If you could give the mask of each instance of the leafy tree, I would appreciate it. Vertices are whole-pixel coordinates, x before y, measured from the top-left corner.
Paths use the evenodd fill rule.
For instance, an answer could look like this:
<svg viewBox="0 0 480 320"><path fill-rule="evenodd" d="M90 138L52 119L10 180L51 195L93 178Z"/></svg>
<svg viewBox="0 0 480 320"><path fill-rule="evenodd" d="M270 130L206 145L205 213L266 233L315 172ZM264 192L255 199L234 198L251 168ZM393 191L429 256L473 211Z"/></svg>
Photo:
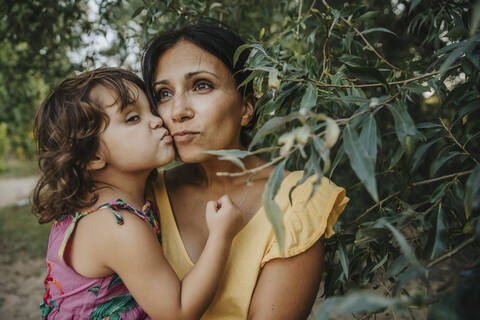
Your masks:
<svg viewBox="0 0 480 320"><path fill-rule="evenodd" d="M479 289L467 285L479 276L479 197L480 191L479 74L480 34L478 30L480 4L465 0L449 1L418 0L385 2L373 0L332 2L326 1L228 1L222 2L185 0L158 3L146 1L134 11L144 33L142 42L157 31L191 22L218 20L237 29L251 41L242 49L251 48L249 69L259 98L256 108L258 119L249 152L223 151L224 155L240 158L248 154L260 154L277 166L272 175L264 195L264 203L280 243L283 237L281 213L273 200L276 192L274 187L282 177L282 168L303 169L306 176L327 174L346 188L352 200L337 227L337 236L328 240L325 292L328 297L316 314L316 320L347 313L363 314L365 320L377 312L392 312L398 315L409 314L413 317L420 312L432 319L467 319L476 307L474 303L459 307L465 297L479 297ZM254 174L255 169L244 173Z"/></svg>
<svg viewBox="0 0 480 320"><path fill-rule="evenodd" d="M68 53L82 45L82 34L90 30L90 23L87 18L87 6L84 2L69 0L59 2L51 0L35 1L19 1L5 0L0 3L0 37L3 41L0 50L0 68L2 72L0 76L0 123L6 123L9 139L13 149L17 151L17 155L31 155L34 150L31 131L32 118L35 110L41 100L47 93L50 86L79 67L72 64L68 57Z"/></svg>

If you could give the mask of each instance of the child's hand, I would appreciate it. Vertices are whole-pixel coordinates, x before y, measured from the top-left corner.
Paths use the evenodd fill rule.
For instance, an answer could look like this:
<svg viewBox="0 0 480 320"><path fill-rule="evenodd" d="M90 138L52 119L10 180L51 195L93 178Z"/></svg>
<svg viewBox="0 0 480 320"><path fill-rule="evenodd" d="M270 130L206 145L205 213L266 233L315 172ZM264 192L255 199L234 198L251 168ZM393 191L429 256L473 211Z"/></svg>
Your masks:
<svg viewBox="0 0 480 320"><path fill-rule="evenodd" d="M206 211L206 220L210 235L217 235L229 240L233 240L234 236L240 231L244 223L244 218L242 213L238 207L234 204L232 202L228 195L224 195L217 201L211 201L207 202Z"/></svg>

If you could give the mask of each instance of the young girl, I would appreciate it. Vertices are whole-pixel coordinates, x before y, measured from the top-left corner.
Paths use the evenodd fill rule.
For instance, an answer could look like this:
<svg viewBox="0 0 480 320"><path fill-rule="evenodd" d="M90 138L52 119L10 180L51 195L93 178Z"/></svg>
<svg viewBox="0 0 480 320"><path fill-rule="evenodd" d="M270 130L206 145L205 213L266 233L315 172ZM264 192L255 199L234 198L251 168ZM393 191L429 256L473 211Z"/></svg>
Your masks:
<svg viewBox="0 0 480 320"><path fill-rule="evenodd" d="M102 68L62 81L43 102L37 113L34 126L38 148L41 176L35 188L33 198L33 210L42 224L55 219L50 235L47 256L48 273L45 280L45 290L41 310L43 319L145 319L150 317L154 319L199 319L214 295L226 261L233 238L243 225L242 215L227 196L208 202L205 215L209 233L205 248L195 267L181 282L162 253L158 218L150 203L144 199L146 180L154 177L155 168L171 162L174 158L172 139L159 117L153 114L145 94L143 81L131 72L113 68Z"/></svg>

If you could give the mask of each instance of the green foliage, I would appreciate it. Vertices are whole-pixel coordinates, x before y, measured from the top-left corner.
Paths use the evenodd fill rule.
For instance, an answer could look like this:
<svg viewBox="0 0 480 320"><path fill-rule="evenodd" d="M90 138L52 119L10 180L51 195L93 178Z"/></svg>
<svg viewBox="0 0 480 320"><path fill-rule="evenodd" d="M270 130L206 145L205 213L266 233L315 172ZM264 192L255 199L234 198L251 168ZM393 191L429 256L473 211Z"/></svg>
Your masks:
<svg viewBox="0 0 480 320"><path fill-rule="evenodd" d="M187 0L162 3L147 3L136 10L142 20L142 29L157 31L190 22L202 21L214 18L234 27L251 41L236 52L248 47L252 49L249 59L250 78L259 97L256 107L258 121L249 148L250 153L261 154L273 164L286 161L286 168L305 170L305 178L316 174L319 182L324 171L346 189L352 200L336 227L337 235L328 241L325 287L326 296L349 294L327 299L316 314L319 320L347 313L373 314L389 308L396 314L411 313L411 306L427 308L432 302L448 294L447 287L440 284L457 281L459 272L480 263L476 258L464 259L445 270L437 267L462 250L479 253L479 246L475 239L480 220L478 197L480 181L478 167L480 156L479 57L478 8L472 15L473 1L392 1L390 5L374 0L336 3L325 1L263 1L254 5L247 1L208 2ZM275 212L274 196L278 170L274 170L263 196L280 245L282 241L282 219ZM237 163L246 155L217 151L218 155ZM431 307L429 313L434 314L453 301L444 300ZM333 123L343 131L337 141L334 127L328 123ZM355 292L359 287L379 292Z"/></svg>
<svg viewBox="0 0 480 320"><path fill-rule="evenodd" d="M304 170L305 178L317 174L317 184L324 173L346 189L351 201L336 226L337 235L327 240L325 294L328 298L315 316L320 320L348 313L362 314L365 320L386 309L397 314L423 311L423 318L440 319L443 310L455 315L477 306L473 303L460 307L469 287L462 278L478 279L480 219L479 209L480 117L479 91L480 65L479 2L470 0L326 1L301 0L217 1L186 0L152 1L99 0L99 18L93 22L86 19L86 2L63 1L61 7L48 0L39 10L39 1L8 3L0 27L5 44L0 48L0 63L3 71L0 77L0 122L7 122L12 149L22 146L28 151L28 122L39 98L54 82L80 67L69 64L67 52L83 45L80 35L95 26L93 33L112 32L115 36L109 48L86 57L84 66L91 66L91 59L113 58L117 65L138 69L138 64L128 66L127 56L132 53L138 55L148 39L158 32L189 23L220 21L238 31L249 42L243 48L252 48L248 66L258 99L256 106L257 120L248 151L215 152L242 167L241 158L255 153L274 164L282 163L290 170ZM263 197L278 239L282 244L282 221L276 212L274 199L280 175L275 169ZM32 12L43 17L31 24L25 18Z"/></svg>

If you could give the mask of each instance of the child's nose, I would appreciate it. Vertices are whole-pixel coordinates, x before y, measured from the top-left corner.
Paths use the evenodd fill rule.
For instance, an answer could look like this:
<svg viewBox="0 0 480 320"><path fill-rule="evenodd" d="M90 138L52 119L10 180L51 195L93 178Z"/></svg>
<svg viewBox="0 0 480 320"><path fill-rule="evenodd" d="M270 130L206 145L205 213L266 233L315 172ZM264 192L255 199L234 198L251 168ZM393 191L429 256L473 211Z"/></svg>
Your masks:
<svg viewBox="0 0 480 320"><path fill-rule="evenodd" d="M153 129L157 129L162 127L163 126L163 122L161 118L159 117L154 116L152 119L151 124L151 128Z"/></svg>

